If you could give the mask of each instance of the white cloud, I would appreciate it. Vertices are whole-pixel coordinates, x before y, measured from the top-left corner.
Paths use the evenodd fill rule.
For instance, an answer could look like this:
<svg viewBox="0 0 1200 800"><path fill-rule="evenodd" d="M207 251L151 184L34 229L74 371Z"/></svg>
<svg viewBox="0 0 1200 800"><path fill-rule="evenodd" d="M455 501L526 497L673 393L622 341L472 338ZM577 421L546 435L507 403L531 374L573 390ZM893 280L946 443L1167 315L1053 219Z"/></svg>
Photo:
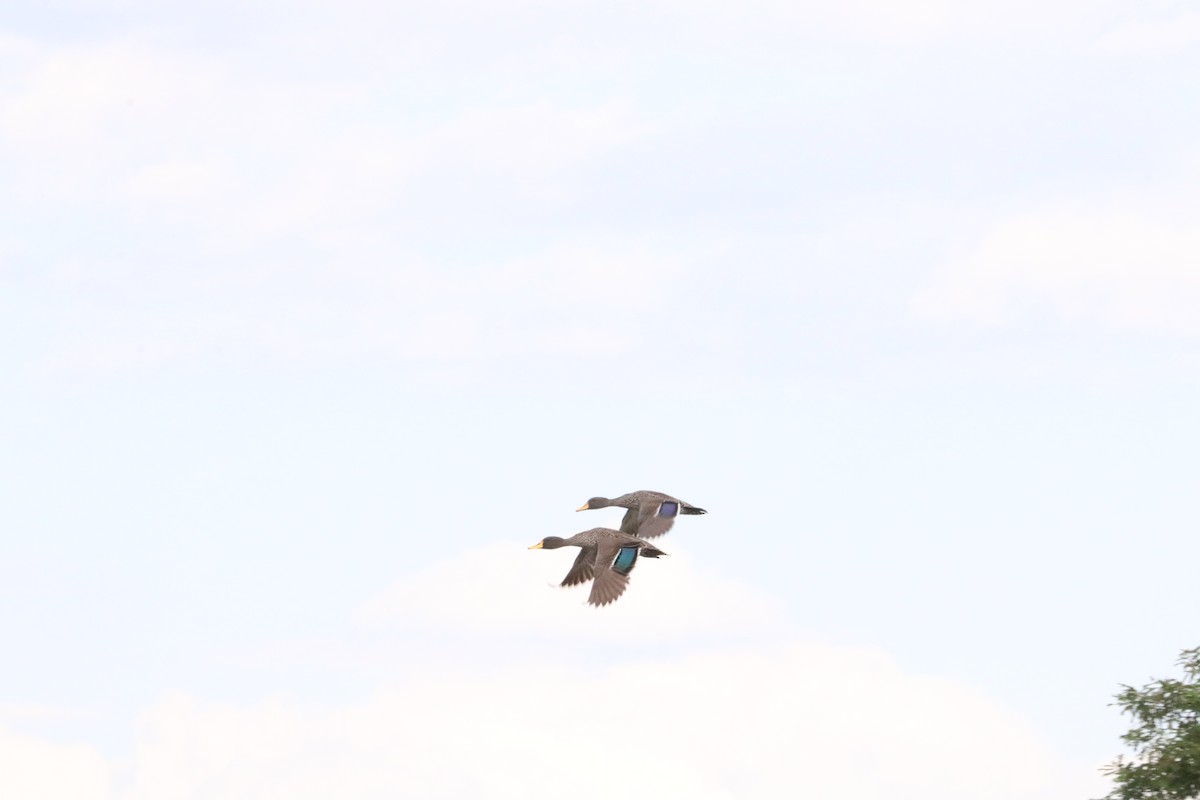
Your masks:
<svg viewBox="0 0 1200 800"><path fill-rule="evenodd" d="M6 59L15 60L26 59L36 54L38 50L38 46L31 38L6 33L0 33L0 59Z"/></svg>
<svg viewBox="0 0 1200 800"><path fill-rule="evenodd" d="M388 675L368 696L348 703L317 703L285 694L236 705L175 691L141 714L133 752L116 790L105 789L106 766L87 747L61 748L27 740L0 737L0 761L24 761L26 772L0 771L0 787L16 785L14 775L60 772L41 794L12 794L51 800L235 800L275 796L291 798L552 798L651 797L725 800L803 796L843 800L1053 799L1096 795L1103 787L1092 767L1060 762L1026 721L969 687L942 677L914 674L877 649L824 644L799 637L769 594L695 567L683 553L638 565L630 591L615 605L601 610L583 605L584 590L552 587L568 567L572 553L535 551L515 542L457 555L397 583L361 610L359 631L341 644L327 641L325 667ZM362 634L380 638L392 647L356 649L351 642Z"/></svg>
<svg viewBox="0 0 1200 800"><path fill-rule="evenodd" d="M219 197L231 195L236 185L227 168L219 164L190 161L166 161L140 167L131 176L126 185L130 196L158 208L198 201L219 202Z"/></svg>
<svg viewBox="0 0 1200 800"><path fill-rule="evenodd" d="M558 107L544 103L503 107L494 106L468 110L422 136L419 147L425 154L422 160L427 163L450 163L475 166L483 170L518 174L522 176L556 169L637 139L653 134L657 127L641 118L628 103L610 102L596 107Z"/></svg>
<svg viewBox="0 0 1200 800"><path fill-rule="evenodd" d="M78 719L84 715L79 710L67 706L36 703L0 703L0 722L7 721L58 721Z"/></svg>
<svg viewBox="0 0 1200 800"><path fill-rule="evenodd" d="M435 10L420 12L418 24L427 30L463 29L462 21L469 18L483 29L519 19L521 31L504 28L513 37L529 34L531 49L546 52L532 43L550 42L564 32L586 38L637 40L639 33L665 30L674 42L700 32L711 46L739 48L747 56L756 48L747 44L747 36L756 46L779 45L785 41L865 41L904 45L919 45L967 40L1009 40L1051 35L1059 38L1096 27L1118 15L1144 13L1143 5L1124 0L1054 0L1050 3L1033 0L976 0L970 3L956 3L951 0L910 0L901 4L884 0L848 0L839 4L813 0L750 0L736 4L708 1L658 0L627 6L581 2L562 9L525 0L468 1L442 4ZM396 12L371 0L355 5L382 15ZM488 51L495 43L473 42L476 50ZM398 19L411 19L415 14L405 6Z"/></svg>
<svg viewBox="0 0 1200 800"><path fill-rule="evenodd" d="M107 132L112 119L136 104L160 104L184 88L179 81L177 58L165 72L163 60L139 46L123 43L55 48L27 43L19 52L24 62L16 77L4 93L0 114L0 131L14 141L33 147L60 148L66 145L94 145L99 134Z"/></svg>
<svg viewBox="0 0 1200 800"><path fill-rule="evenodd" d="M636 642L676 642L700 636L765 636L787 630L781 608L766 594L738 585L693 565L686 555L675 554L639 562L625 595L614 606L598 609L586 607L587 587L558 587L578 551L573 548L551 551L528 551L529 542L493 545L436 564L393 585L363 606L356 620L368 629L468 630L530 635L557 640L578 639Z"/></svg>
<svg viewBox="0 0 1200 800"><path fill-rule="evenodd" d="M942 271L914 301L915 312L928 318L972 320L981 324L1001 324L1026 314L1046 314L1072 322L1097 324L1118 329L1193 335L1200 332L1200 317L1194 312L1200 302L1200 232L1185 204L1169 209L1160 204L1125 204L1123 208L1055 209L1018 216L993 226L971 254Z"/></svg>
<svg viewBox="0 0 1200 800"><path fill-rule="evenodd" d="M763 798L806 796L843 800L911 798L1055 798L1099 791L1093 770L1060 764L1026 722L968 687L943 678L911 674L880 651L803 641L769 595L697 568L682 554L638 564L630 590L616 605L600 610L583 605L586 590L554 587L574 553L531 551L516 542L454 556L397 583L363 608L358 621L397 647L381 670L390 676L368 699L348 705L322 706L279 697L243 707L215 704L182 695L166 699L143 717L130 792L122 800L257 797L270 789L289 798L351 797L540 798L562 797ZM431 636L453 645L440 651Z"/></svg>
<svg viewBox="0 0 1200 800"><path fill-rule="evenodd" d="M1186 11L1168 19L1136 20L1112 29L1096 40L1094 48L1097 52L1110 55L1169 55L1193 46L1200 44L1200 12Z"/></svg>
<svg viewBox="0 0 1200 800"><path fill-rule="evenodd" d="M1143 12L1136 4L1123 0L1057 0L1049 3L1032 0L979 0L969 3L957 3L950 0L913 0L901 4L884 0L851 0L839 3L756 0L737 4L719 3L683 3L678 0L662 0L662 6L675 9L681 16L680 25L706 31L709 37L744 47L745 36L753 36L759 45L783 46L786 40L859 41L911 47L968 42L999 42L1048 40L1083 45L1114 19Z"/></svg>
<svg viewBox="0 0 1200 800"><path fill-rule="evenodd" d="M207 704L185 697L170 698L144 717L129 800L260 797L271 793L291 798L408 796L462 798L641 797L684 798L770 798L804 796L851 800L870 798L1049 798L1075 795L1096 787L1087 777L1065 775L1024 723L970 690L944 681L907 674L884 656L860 649L783 645L773 650L700 654L678 659L644 660L601 669L541 662L489 669L485 661L434 670L415 669L360 704L325 709L277 699L246 707Z"/></svg>
<svg viewBox="0 0 1200 800"><path fill-rule="evenodd" d="M526 187L550 180L556 171L653 133L656 127L625 99L608 97L586 102L487 98L479 103L435 107L398 105L387 96L393 87L369 74L350 80L335 80L261 69L250 52L219 56L163 46L145 37L100 43L58 46L39 43L16 45L11 81L0 93L0 138L22 154L16 168L24 197L70 197L72 205L99 203L111 214L114 200L124 200L139 217L161 208L170 213L176 200L189 200L189 225L232 245L288 234L305 238L360 224L412 190L413 177L448 170L483 175L519 175Z"/></svg>
<svg viewBox="0 0 1200 800"><path fill-rule="evenodd" d="M488 357L527 354L605 356L627 352L640 341L657 292L680 265L677 257L633 241L539 239L449 264L421 242L432 237L477 250L478 226L500 226L495 214L535 213L570 199L564 171L656 131L655 123L621 97L549 100L503 95L472 102L406 106L391 99L392 85L378 77L336 81L263 68L246 53L218 55L160 45L149 35L97 44L54 45L17 39L0 42L12 61L12 79L0 88L0 141L21 158L11 161L10 214L40 220L45 212L90 221L73 240L24 242L24 256L37 262L40 247L54 254L46 264L20 273L33 296L51 296L55 349L44 358L52 370L107 369L202 358L211 352L316 360L366 353L402 358Z"/></svg>
<svg viewBox="0 0 1200 800"><path fill-rule="evenodd" d="M60 745L0 728L0 796L25 800L110 800L110 768L98 751L89 746L80 744Z"/></svg>
<svg viewBox="0 0 1200 800"><path fill-rule="evenodd" d="M541 355L603 357L634 351L666 300L671 281L687 264L680 255L634 242L590 242L545 244L539 253L478 264L439 268L412 254L382 255L361 244L339 251L347 260L255 265L252 270L242 261L219 262L177 272L151 264L67 264L47 278L61 297L74 297L82 308L71 316L90 320L86 335L67 339L49 358L49 371L70 373L117 370L208 358L219 351L234 359L272 358L306 364L360 356L407 360L456 360Z"/></svg>

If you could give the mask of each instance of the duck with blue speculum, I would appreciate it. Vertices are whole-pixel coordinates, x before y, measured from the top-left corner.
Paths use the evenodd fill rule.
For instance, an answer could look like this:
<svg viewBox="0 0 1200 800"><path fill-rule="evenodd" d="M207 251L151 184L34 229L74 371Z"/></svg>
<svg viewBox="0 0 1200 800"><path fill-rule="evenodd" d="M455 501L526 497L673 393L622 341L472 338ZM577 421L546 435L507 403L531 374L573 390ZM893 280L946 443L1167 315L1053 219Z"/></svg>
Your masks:
<svg viewBox="0 0 1200 800"><path fill-rule="evenodd" d="M667 554L649 542L623 532L605 528L594 528L566 538L552 536L544 538L528 549L556 549L569 546L582 548L560 586L567 587L593 580L588 603L594 606L602 606L612 603L622 595L628 586L630 575L639 557L655 558Z"/></svg>
<svg viewBox="0 0 1200 800"><path fill-rule="evenodd" d="M627 509L619 531L642 538L652 538L665 534L670 530L678 516L707 514L706 510L666 494L648 490L639 490L613 498L593 497L575 511L580 511L608 507L619 507Z"/></svg>

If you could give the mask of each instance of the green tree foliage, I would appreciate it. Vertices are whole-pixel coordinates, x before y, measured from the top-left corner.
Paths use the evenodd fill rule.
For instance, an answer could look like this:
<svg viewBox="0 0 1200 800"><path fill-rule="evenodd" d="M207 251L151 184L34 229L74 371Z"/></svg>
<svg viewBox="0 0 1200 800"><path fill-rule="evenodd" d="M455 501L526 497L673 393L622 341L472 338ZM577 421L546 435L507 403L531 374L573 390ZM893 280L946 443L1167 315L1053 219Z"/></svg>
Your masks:
<svg viewBox="0 0 1200 800"><path fill-rule="evenodd" d="M1119 757L1104 770L1114 778L1115 788L1104 800L1191 800L1200 797L1200 648L1183 651L1178 662L1184 670L1184 680L1165 679L1154 681L1140 689L1125 685L1116 696L1116 705L1135 721L1135 726L1121 738L1135 751L1132 758Z"/></svg>

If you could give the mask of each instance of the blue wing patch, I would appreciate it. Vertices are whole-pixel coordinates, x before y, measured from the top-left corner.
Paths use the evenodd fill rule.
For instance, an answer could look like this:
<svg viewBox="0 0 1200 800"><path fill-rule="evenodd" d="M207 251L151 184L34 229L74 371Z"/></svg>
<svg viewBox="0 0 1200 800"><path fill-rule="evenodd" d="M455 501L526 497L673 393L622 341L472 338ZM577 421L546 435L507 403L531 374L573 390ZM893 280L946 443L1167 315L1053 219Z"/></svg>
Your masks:
<svg viewBox="0 0 1200 800"><path fill-rule="evenodd" d="M657 516L667 518L672 518L678 515L679 509L679 504L671 501L664 501L660 506Z"/></svg>
<svg viewBox="0 0 1200 800"><path fill-rule="evenodd" d="M612 565L612 569L617 572L624 575L628 575L633 567L638 555L638 546L627 546L620 549Z"/></svg>

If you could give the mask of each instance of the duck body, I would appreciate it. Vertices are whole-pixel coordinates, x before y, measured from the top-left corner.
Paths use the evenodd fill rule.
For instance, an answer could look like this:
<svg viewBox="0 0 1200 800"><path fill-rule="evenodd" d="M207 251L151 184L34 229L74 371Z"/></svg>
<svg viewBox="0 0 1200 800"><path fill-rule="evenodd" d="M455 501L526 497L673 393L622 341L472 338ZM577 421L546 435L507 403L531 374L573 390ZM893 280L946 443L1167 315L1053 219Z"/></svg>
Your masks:
<svg viewBox="0 0 1200 800"><path fill-rule="evenodd" d="M670 530L678 516L707 514L706 510L661 492L646 490L638 490L613 498L593 497L576 511L608 507L619 507L627 509L620 527L621 532L647 539L665 534Z"/></svg>
<svg viewBox="0 0 1200 800"><path fill-rule="evenodd" d="M587 602L594 606L603 606L612 603L623 594L629 584L629 576L639 557L655 558L667 554L651 543L630 534L606 528L594 528L564 539L560 537L547 537L528 549L556 549L568 546L580 547L580 553L560 585L565 587L592 581L594 582Z"/></svg>

